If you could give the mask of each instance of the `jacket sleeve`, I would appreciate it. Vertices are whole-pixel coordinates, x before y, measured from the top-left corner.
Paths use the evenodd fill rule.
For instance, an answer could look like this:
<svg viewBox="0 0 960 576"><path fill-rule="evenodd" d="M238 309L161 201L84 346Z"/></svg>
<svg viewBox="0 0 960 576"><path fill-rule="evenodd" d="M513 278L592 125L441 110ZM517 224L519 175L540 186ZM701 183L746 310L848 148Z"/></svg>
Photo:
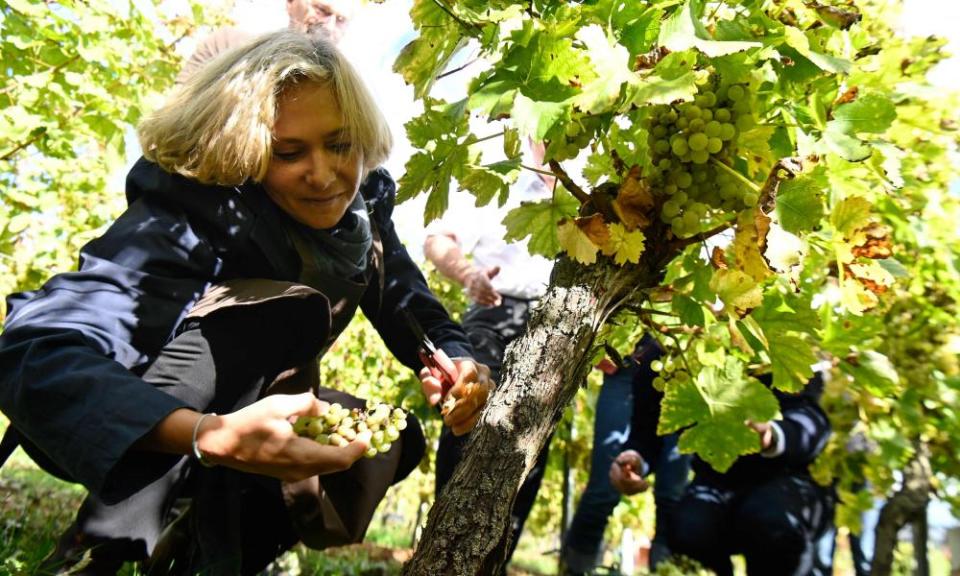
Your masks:
<svg viewBox="0 0 960 576"><path fill-rule="evenodd" d="M783 453L776 457L785 465L798 468L807 466L823 451L831 433L831 427L827 416L819 404L819 398L822 393L823 383L821 376L816 374L799 394L788 394L779 391L775 392L781 405L782 420L775 421L783 433L784 447Z"/></svg>
<svg viewBox="0 0 960 576"><path fill-rule="evenodd" d="M473 356L473 350L462 328L450 318L446 310L431 292L423 275L408 253L398 237L391 218L395 197L395 183L385 170L379 169L370 174L365 184L364 194L368 201L373 201L373 222L378 228L383 245L384 269L384 284L382 294L377 290L367 290L361 305L363 312L371 321L392 353L407 366L416 371L423 367L416 353L418 344L401 311L404 306L409 308L432 341L452 358Z"/></svg>
<svg viewBox="0 0 960 576"><path fill-rule="evenodd" d="M79 271L57 275L36 292L11 296L8 300L9 315L0 342L0 408L27 444L32 445L69 477L110 503L140 488L119 480L116 468L133 444L182 403L147 383L137 376L166 343L188 307L197 299L215 273L219 260L179 213L138 200L102 236L86 245L81 252Z"/></svg>
<svg viewBox="0 0 960 576"><path fill-rule="evenodd" d="M661 357L663 353L655 339L646 334L638 344L632 358L636 363L632 386L633 390L633 414L630 435L624 447L638 451L647 466L644 473L655 472L661 452L663 438L656 433L660 414L660 407L663 395L653 387L653 381L657 374L651 367L652 362Z"/></svg>

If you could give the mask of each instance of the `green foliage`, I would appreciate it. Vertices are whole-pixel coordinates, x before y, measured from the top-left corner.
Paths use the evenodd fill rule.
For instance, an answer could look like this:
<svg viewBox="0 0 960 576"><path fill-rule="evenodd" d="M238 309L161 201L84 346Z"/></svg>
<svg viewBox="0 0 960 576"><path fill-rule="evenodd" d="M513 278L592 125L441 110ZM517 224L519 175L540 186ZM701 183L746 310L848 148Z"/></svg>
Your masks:
<svg viewBox="0 0 960 576"><path fill-rule="evenodd" d="M724 469L740 454L756 450L756 440L743 425L743 418L771 417L776 410L752 374L770 371L776 388L795 392L811 376L813 362L827 359L836 367L825 399L836 433L816 472L824 482L840 476L851 494L854 475L870 479L879 494L892 486L892 473L911 456L913 439L939 446L960 439L952 403L956 398L956 302L960 297L956 256L958 197L946 191L956 175L956 96L928 85L925 74L944 57L942 39L904 39L891 27L899 12L897 3L866 0L832 6L797 1L721 3L667 0L621 5L604 0L584 5L545 0L515 14L494 6L487 17L466 1L444 2L441 22L451 37L471 39L488 65L470 82L465 110L500 121L524 135L543 140L555 172L578 153L589 157L583 174L589 185L568 198L515 209L506 221L511 239L529 238L533 252L574 258L582 264L657 265L664 274L661 286L643 286L616 328L600 336L637 332L635 322L662 335L674 372L663 375L665 429L685 429L682 448L697 451L715 466ZM724 120L728 114L736 123L730 146L704 170L679 173L674 162L706 144L695 134L717 114ZM434 180L403 192L406 198L429 190L428 218L446 204L447 177L463 177L422 155L407 165L410 181ZM608 249L614 225L644 234L639 256L633 243L629 257ZM724 203L711 196L710 169L732 182L742 201ZM938 482L958 477L957 456L936 449ZM429 70L398 63L413 84L427 88L442 66ZM705 252L696 242L728 228L736 231L732 244ZM869 438L870 451L855 454L841 447L857 434ZM455 136L458 147L475 141L464 119ZM446 145L438 132L420 146L426 153ZM694 212L670 231L661 218L682 216ZM683 142L666 141L661 125L677 131ZM430 52L414 43L407 50Z"/></svg>
<svg viewBox="0 0 960 576"><path fill-rule="evenodd" d="M217 23L221 17L200 2L191 2L191 17L161 18L160 2L141 4L97 0L93 2L16 0L0 2L0 67L5 71L0 82L0 292L6 294L20 289L35 288L54 270L72 269L79 247L96 236L125 206L122 192L108 187L108 176L124 165L125 131L158 102L158 96L171 87L181 59L174 50L177 41L203 25Z"/></svg>

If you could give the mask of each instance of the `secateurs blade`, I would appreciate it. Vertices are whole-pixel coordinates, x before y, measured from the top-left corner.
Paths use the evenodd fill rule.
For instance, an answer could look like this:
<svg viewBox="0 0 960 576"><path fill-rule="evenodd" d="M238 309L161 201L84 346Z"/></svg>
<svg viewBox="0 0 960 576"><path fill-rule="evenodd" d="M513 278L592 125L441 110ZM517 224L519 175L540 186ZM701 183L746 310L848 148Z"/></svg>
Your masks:
<svg viewBox="0 0 960 576"><path fill-rule="evenodd" d="M417 353L421 361L429 370L432 376L436 378L441 382L442 390L441 394L444 398L459 378L459 373L455 365L446 353L432 342L407 306L403 307L402 311L408 325L418 341Z"/></svg>

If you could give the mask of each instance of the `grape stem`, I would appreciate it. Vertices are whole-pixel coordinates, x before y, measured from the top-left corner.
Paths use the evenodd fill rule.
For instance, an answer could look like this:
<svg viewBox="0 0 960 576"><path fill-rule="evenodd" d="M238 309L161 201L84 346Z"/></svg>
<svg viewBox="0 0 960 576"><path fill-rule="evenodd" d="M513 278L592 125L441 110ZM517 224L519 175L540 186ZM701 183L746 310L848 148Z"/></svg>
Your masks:
<svg viewBox="0 0 960 576"><path fill-rule="evenodd" d="M564 186L582 205L588 203L591 199L589 195L585 192L572 180L559 163L557 160L550 160L549 165L554 175Z"/></svg>
<svg viewBox="0 0 960 576"><path fill-rule="evenodd" d="M679 246L682 248L698 242L703 242L709 238L718 234L732 227L736 221L736 218L710 229L702 232L693 236L686 238L679 242Z"/></svg>
<svg viewBox="0 0 960 576"><path fill-rule="evenodd" d="M762 191L756 184L734 169L715 158L711 157L710 160L713 164L738 179L752 190L759 196Z"/></svg>

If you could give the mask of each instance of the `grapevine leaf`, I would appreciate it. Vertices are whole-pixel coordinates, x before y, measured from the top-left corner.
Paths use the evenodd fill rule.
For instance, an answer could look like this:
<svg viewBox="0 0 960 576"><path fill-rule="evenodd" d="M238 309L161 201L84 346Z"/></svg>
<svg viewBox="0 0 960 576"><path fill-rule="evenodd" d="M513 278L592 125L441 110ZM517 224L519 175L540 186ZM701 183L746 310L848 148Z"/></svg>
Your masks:
<svg viewBox="0 0 960 576"><path fill-rule="evenodd" d="M664 398L662 402L657 431L660 435L671 433L706 419L709 415L709 408L693 380L688 379L680 382L670 382L666 388Z"/></svg>
<svg viewBox="0 0 960 576"><path fill-rule="evenodd" d="M885 96L876 93L872 93L859 97L851 103L840 105L834 110L832 124L838 129L846 133L853 134L862 132L875 133L882 133L889 128L897 116L895 107L891 100Z"/></svg>
<svg viewBox="0 0 960 576"><path fill-rule="evenodd" d="M713 40L697 15L700 10L700 0L686 0L661 26L659 37L659 44L674 52L695 48L711 58L755 48L763 47L761 43L744 41L719 41Z"/></svg>
<svg viewBox="0 0 960 576"><path fill-rule="evenodd" d="M620 41L629 51L632 56L644 53L650 50L656 42L662 17L662 10L652 9L639 2L632 2L624 3L614 0L600 0L595 3L583 3L583 15L585 19L606 26L620 33Z"/></svg>
<svg viewBox="0 0 960 576"><path fill-rule="evenodd" d="M828 185L824 169L819 167L814 170L781 183L776 198L776 212L781 228L793 234L800 234L812 231L822 220L824 213L823 197Z"/></svg>
<svg viewBox="0 0 960 576"><path fill-rule="evenodd" d="M620 186L617 196L612 203L615 213L628 230L647 227L651 220L650 216L655 204L654 198L645 180L641 179L638 170L631 170Z"/></svg>
<svg viewBox="0 0 960 576"><path fill-rule="evenodd" d="M432 152L417 152L407 162L404 175L398 182L397 202L401 203L425 192L429 193L426 204L424 218L425 224L440 217L448 208L450 182L451 178L461 175L464 167L471 163L468 146L449 140L441 140Z"/></svg>
<svg viewBox="0 0 960 576"><path fill-rule="evenodd" d="M822 141L826 152L831 152L836 154L842 158L851 162L857 162L862 161L870 157L872 153L871 148L859 139L843 131L842 126L832 121L828 123L827 128L823 133Z"/></svg>
<svg viewBox="0 0 960 576"><path fill-rule="evenodd" d="M614 223L609 226L609 237L607 243L601 247L603 255L614 256L614 261L619 265L623 265L627 263L638 263L641 255L644 249L644 243L645 237L641 231L637 230L629 231L620 223Z"/></svg>
<svg viewBox="0 0 960 576"><path fill-rule="evenodd" d="M576 37L586 46L589 59L596 74L595 78L584 85L581 93L574 98L574 103L580 110L593 114L599 114L610 110L619 99L622 85L632 79L634 75L628 64L629 55L626 48L607 36L599 25L591 25L580 30Z"/></svg>
<svg viewBox="0 0 960 576"><path fill-rule="evenodd" d="M793 295L786 295L776 291L772 291L765 294L761 305L752 311L750 317L754 319L769 339L775 339L793 333L816 334L820 326L820 320L815 310L812 309L809 297L803 298Z"/></svg>
<svg viewBox="0 0 960 576"><path fill-rule="evenodd" d="M842 370L852 376L857 386L880 398L900 396L901 384L899 374L887 356L875 351L863 351L852 361L847 361L840 364Z"/></svg>
<svg viewBox="0 0 960 576"><path fill-rule="evenodd" d="M683 432L678 443L678 447L682 453L689 453L694 452L719 472L726 472L742 454L759 451L759 439L756 433L741 421L728 417L718 417L710 420L693 428Z"/></svg>
<svg viewBox="0 0 960 576"><path fill-rule="evenodd" d="M698 90L695 84L695 76L693 72L688 72L683 75L672 79L664 79L655 74L647 76L642 79L631 82L629 102L637 106L641 106L649 104L668 104L677 100L684 101L691 101Z"/></svg>
<svg viewBox="0 0 960 576"><path fill-rule="evenodd" d="M757 209L739 212L736 232L733 244L734 260L738 269L759 282L770 276L772 272L760 252L761 245L765 242L765 237L761 238L756 222L755 216L762 213Z"/></svg>
<svg viewBox="0 0 960 576"><path fill-rule="evenodd" d="M770 339L768 352L770 357L773 376L773 386L779 389L791 392L799 392L813 375L812 365L816 363L816 356L812 346L805 340L797 336L783 335Z"/></svg>
<svg viewBox="0 0 960 576"><path fill-rule="evenodd" d="M414 87L415 96L419 98L426 96L437 76L441 73L455 53L465 44L465 38L461 35L459 26L437 3L430 0L416 0L411 10L411 19L418 24L420 35L404 47L394 63L394 71L402 75L405 81Z"/></svg>
<svg viewBox="0 0 960 576"><path fill-rule="evenodd" d="M672 310L678 315L679 319L684 325L691 326L704 326L706 322L703 306L698 302L682 294L675 294L672 299Z"/></svg>
<svg viewBox="0 0 960 576"><path fill-rule="evenodd" d="M521 141L518 130L511 128L504 129L503 144L504 155L509 159L519 158L521 154Z"/></svg>
<svg viewBox="0 0 960 576"><path fill-rule="evenodd" d="M508 198L510 185L514 183L519 172L519 159L512 161L505 161L487 166L464 166L463 174L458 180L462 188L467 190L476 197L476 206L482 206L488 204L494 197L498 197L501 207Z"/></svg>
<svg viewBox="0 0 960 576"><path fill-rule="evenodd" d="M412 145L422 149L428 146L429 142L447 138L463 136L468 130L467 100L462 100L449 104L443 101L426 98L424 102L424 113L412 119L405 124L408 139Z"/></svg>
<svg viewBox="0 0 960 576"><path fill-rule="evenodd" d="M895 278L905 278L910 276L909 270L898 260L894 258L877 259L877 263L885 269L889 274Z"/></svg>
<svg viewBox="0 0 960 576"><path fill-rule="evenodd" d="M738 270L717 270L710 282L710 287L726 305L740 311L750 309L760 305L762 301L763 292L755 280L745 273Z"/></svg>
<svg viewBox="0 0 960 576"><path fill-rule="evenodd" d="M600 214L594 214L588 217L576 218L574 221L591 243L598 247L602 248L609 245L611 232Z"/></svg>
<svg viewBox="0 0 960 576"><path fill-rule="evenodd" d="M776 129L772 126L759 126L739 135L738 146L741 155L747 162L747 167L749 174L768 174L775 160L773 156L769 142Z"/></svg>
<svg viewBox="0 0 960 576"><path fill-rule="evenodd" d="M596 262L596 258L598 247L590 241L589 237L585 234L577 224L575 220L565 219L560 224L557 229L557 237L560 247L573 259L582 264L588 265Z"/></svg>
<svg viewBox="0 0 960 576"><path fill-rule="evenodd" d="M804 256L807 251L807 244L800 238L784 230L776 223L772 223L767 236L767 244L764 257L772 269L793 276L793 274L803 261Z"/></svg>
<svg viewBox="0 0 960 576"><path fill-rule="evenodd" d="M842 283L840 292L841 300L841 305L852 314L859 316L869 309L875 307L878 303L878 298L874 293L866 289L858 282L854 279L847 279Z"/></svg>
<svg viewBox="0 0 960 576"><path fill-rule="evenodd" d="M473 90L469 97L468 104L471 109L481 112L492 120L509 117L512 110L514 101L521 85L519 81L513 78L498 81L495 76Z"/></svg>
<svg viewBox="0 0 960 576"><path fill-rule="evenodd" d="M745 420L766 421L775 418L779 412L777 400L771 391L758 381L743 374L743 364L728 355L722 366L706 366L696 375L696 383L669 384L663 401L658 433L677 430L695 423L694 427L684 431L680 441L682 452L695 451L718 471L726 471L741 454L759 451L758 435L744 424Z"/></svg>
<svg viewBox="0 0 960 576"><path fill-rule="evenodd" d="M809 39L804 32L792 26L784 26L784 36L786 44L794 49L811 62L823 70L835 74L845 74L850 72L851 67L851 63L846 60L817 52L811 49Z"/></svg>
<svg viewBox="0 0 960 576"><path fill-rule="evenodd" d="M856 243L860 236L859 231L868 227L872 220L871 208L872 204L865 198L858 196L854 196L844 199L836 205L830 215L831 224L847 241Z"/></svg>
<svg viewBox="0 0 960 576"><path fill-rule="evenodd" d="M571 104L566 102L547 102L535 101L522 94L516 94L511 114L517 128L523 136L531 138L536 141L542 141L546 135L555 124L568 121L570 116Z"/></svg>
<svg viewBox="0 0 960 576"><path fill-rule="evenodd" d="M575 217L580 204L576 199L562 188L558 188L553 199L537 202L525 202L508 213L504 219L503 223L507 230L505 240L518 242L529 236L528 248L532 254L537 254L553 259L561 249L557 235L557 225L562 219Z"/></svg>

